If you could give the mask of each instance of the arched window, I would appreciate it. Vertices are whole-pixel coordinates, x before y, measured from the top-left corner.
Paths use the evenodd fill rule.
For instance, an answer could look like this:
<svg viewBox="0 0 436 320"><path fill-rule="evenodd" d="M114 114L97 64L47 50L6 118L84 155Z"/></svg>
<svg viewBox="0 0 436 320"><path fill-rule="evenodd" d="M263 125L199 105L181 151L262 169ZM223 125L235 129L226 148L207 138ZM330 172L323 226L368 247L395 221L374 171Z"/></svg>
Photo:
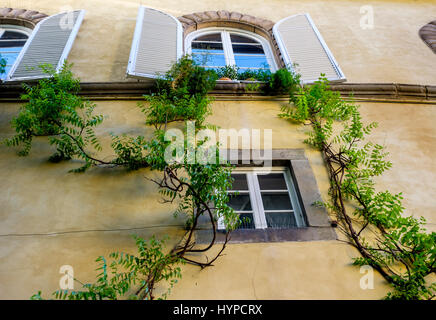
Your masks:
<svg viewBox="0 0 436 320"><path fill-rule="evenodd" d="M185 41L186 53L191 54L193 58L198 64L207 68L216 69L226 66L237 66L240 73L249 70L255 71L258 70L269 70L273 72L277 69L277 65L275 61L270 47L268 41L259 35L247 31L229 28L207 28L188 34Z"/></svg>
<svg viewBox="0 0 436 320"><path fill-rule="evenodd" d="M3 59L6 65L5 68L4 73L0 74L0 79L5 79L8 74L21 51L30 35L32 30L21 26L5 25L0 25L0 53L1 59Z"/></svg>
<svg viewBox="0 0 436 320"><path fill-rule="evenodd" d="M274 73L279 66L291 69L300 74L302 83L312 83L317 80L322 72L331 81L346 81L344 75L308 13L289 16L275 23L268 20L234 12L229 12L224 10L200 12L181 16L177 18L167 13L140 5L127 68L127 76L142 79L154 79L167 72L172 65L185 54L191 54L198 63L207 68L216 69L225 66L238 66L240 73L249 70L269 70Z"/></svg>

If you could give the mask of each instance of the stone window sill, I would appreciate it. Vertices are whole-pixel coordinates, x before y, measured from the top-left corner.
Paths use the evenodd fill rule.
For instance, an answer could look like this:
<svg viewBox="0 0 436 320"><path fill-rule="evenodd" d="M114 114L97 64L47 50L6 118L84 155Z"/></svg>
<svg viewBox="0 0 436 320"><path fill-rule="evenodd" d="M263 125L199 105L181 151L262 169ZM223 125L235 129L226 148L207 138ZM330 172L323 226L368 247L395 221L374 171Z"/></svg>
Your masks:
<svg viewBox="0 0 436 320"><path fill-rule="evenodd" d="M311 241L332 240L336 240L337 236L333 228L328 226L326 227L308 227L300 228L278 229L239 229L232 232L230 236L230 243L253 243L276 242L301 241ZM196 233L196 242L199 244L206 244L211 242L213 235L212 230L198 230ZM222 243L225 239L225 235L223 231L217 231L216 243Z"/></svg>
<svg viewBox="0 0 436 320"><path fill-rule="evenodd" d="M318 186L312 169L303 149L272 149L272 166L281 166L289 168L295 187L299 199L300 205L306 219L306 227L299 228L279 229L240 229L236 230L231 233L231 243L281 242L284 241L305 241L336 240L337 236L329 217L326 208L314 205L315 202L322 200ZM208 228L208 219L201 219L199 221L201 229L196 232L196 238L198 243L210 243L213 235L212 230ZM256 165L260 159L257 158L259 154L263 154L263 150L251 150L250 163L243 164L241 160L237 161L229 161L233 164L240 167L247 166L252 167ZM217 242L224 241L224 233L220 231L217 234ZM238 150L238 159L242 159L242 150ZM231 154L230 149L228 149L227 155Z"/></svg>

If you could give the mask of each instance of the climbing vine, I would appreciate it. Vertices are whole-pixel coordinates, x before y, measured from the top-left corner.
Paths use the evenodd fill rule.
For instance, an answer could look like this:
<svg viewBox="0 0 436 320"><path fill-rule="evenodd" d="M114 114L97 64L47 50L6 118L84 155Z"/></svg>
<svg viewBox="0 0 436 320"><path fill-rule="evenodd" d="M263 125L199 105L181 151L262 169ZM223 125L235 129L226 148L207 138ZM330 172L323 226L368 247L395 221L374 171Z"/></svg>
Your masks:
<svg viewBox="0 0 436 320"><path fill-rule="evenodd" d="M388 293L386 299L434 299L436 292L436 283L429 282L427 276L436 272L436 232L429 233L424 229L425 220L403 215L402 194L394 194L387 190L377 191L374 179L390 168L392 164L386 160L387 153L381 145L365 141L366 136L376 127L377 123L363 124L357 105L353 102L348 102L341 98L339 92L330 91L327 79L322 75L315 85L300 87L296 95L292 96L290 104L283 107L280 117L299 123L309 124L308 138L304 141L321 152L328 170L330 181L330 201L323 203L338 219L340 229L346 236L346 241L357 249L361 255L352 262L358 266L369 265L378 271L392 287L393 291ZM337 126L343 127L337 130Z"/></svg>
<svg viewBox="0 0 436 320"><path fill-rule="evenodd" d="M162 178L153 180L166 202L178 202L178 208L175 214L186 216L186 233L169 253L163 253L163 243L153 238L147 245L143 239L137 238L138 256L116 253L109 255L113 260L108 273L108 264L103 256L98 259L100 273L95 284L83 284L83 291L54 292L55 299L113 299L124 298L155 299L154 289L162 279L173 285L175 278L180 277L180 270L176 265L180 263L190 263L204 268L211 265L222 253L229 239L230 232L240 223L238 215L228 205L227 189L232 186L231 166L219 158L218 145L210 145L207 138L194 140L184 137L181 142L182 148L171 149L171 145L176 143L166 136L169 123L177 122L184 125L187 133L187 120L195 124L195 133L203 128L216 128L204 121L211 112L210 107L212 99L206 95L215 86L216 74L198 66L188 57L183 57L164 75L157 80L155 89L145 96L146 103L138 104L145 117L145 124L155 130L150 140L142 136L112 135L113 158L109 160L99 159L98 152L103 150L93 129L103 122L103 116L93 114L95 104L79 96L80 82L72 73L70 65L66 64L58 74L49 66L41 66L49 77L32 86L25 85L26 93L22 97L26 102L11 123L16 132L15 136L4 141L7 146L23 146L19 154L25 156L29 154L34 136L47 136L49 143L57 148L50 161L55 162L76 158L84 161L84 166L71 171L83 172L94 166L109 168L120 165L130 170L148 168L162 172ZM209 223L212 236L210 243L203 245L197 245L195 234L201 216L205 216ZM210 257L206 254L217 242L217 220L221 218L225 226L224 240L219 251ZM212 155L212 161L201 163L195 157L200 154ZM133 286L139 284L140 288L132 296L130 292ZM39 292L31 298L38 299L42 298Z"/></svg>
<svg viewBox="0 0 436 320"><path fill-rule="evenodd" d="M185 263L182 259L170 253L164 253L164 240L157 240L154 236L148 241L135 236L136 243L138 250L138 255L132 255L128 253L120 252L114 252L109 255L110 264L104 256L100 256L96 260L98 267L95 271L99 272L95 283L89 283L85 284L76 279L73 279L82 286L82 290L57 290L53 294L56 299L67 300L104 300L102 299L115 300L126 298L132 300L144 300L165 299L174 285L181 276L181 270L179 265ZM155 294L155 285L165 279L168 283L168 289L159 295ZM40 291L31 297L32 300L44 300Z"/></svg>
<svg viewBox="0 0 436 320"><path fill-rule="evenodd" d="M4 141L8 146L23 146L18 155L27 156L31 149L33 138L37 136L47 136L50 144L56 146L56 153L51 156L50 160L54 162L75 157L84 159L87 167L99 161L88 154L84 147L90 145L100 152L101 146L93 129L103 121L103 117L99 115L92 115L95 104L79 96L80 86L80 79L74 78L69 65L65 64L61 72L56 73L53 67L48 65L43 65L42 70L51 77L39 81L36 86L23 85L26 92L20 97L27 102L20 109L19 115L12 120L11 125L16 131L16 135Z"/></svg>
<svg viewBox="0 0 436 320"><path fill-rule="evenodd" d="M122 166L129 170L148 168L162 172L161 178L153 180L166 202L179 204L175 214L186 216L186 232L175 247L164 253L164 242L153 238L149 241L136 237L138 255L114 252L110 256L110 264L103 256L97 259L99 274L94 284L82 284L83 291L56 291L53 297L61 299L146 299L165 298L166 294L156 297L155 288L162 281L168 281L170 289L181 275L179 264L190 263L204 268L213 264L226 247L230 234L240 223L238 215L228 206L227 189L231 188L231 166L218 157L218 144L211 145L206 137L192 143L187 136L188 122L195 123L196 132L207 128L216 129L205 121L210 112L211 99L207 94L214 86L218 76L215 72L199 67L188 57L182 57L167 73L157 80L155 89L145 96L145 103L138 105L145 117L145 124L154 130L152 139L141 136L112 135L113 158L105 161L97 156L102 149L94 129L104 121L104 116L94 114L95 104L79 96L80 82L72 73L70 65L66 64L58 74L51 66L41 66L50 78L40 80L36 86L25 85L26 92L22 97L26 102L11 123L16 132L13 137L4 141L7 146L21 146L20 155L29 155L34 137L45 136L56 150L49 160L55 162L77 158L83 160L84 165L73 172L83 172L94 166L107 167ZM259 75L266 81L266 94L290 94L290 104L283 107L280 117L299 123L311 124L306 143L322 152L330 178L330 201L317 204L326 206L337 218L339 227L346 237L346 241L355 247L361 255L353 261L356 266L371 265L392 285L393 291L387 295L387 299L431 299L435 297L436 283L428 283L427 276L435 273L436 249L436 233L426 233L424 220L403 216L402 195L376 189L374 178L390 168L392 164L384 158L387 154L381 145L365 142L365 138L376 127L377 123L363 124L356 104L342 99L338 93L330 90L327 79L323 77L312 86L299 87L299 77L286 69L280 69L276 73ZM201 216L208 218L212 234L211 242L200 247L196 242L195 234ZM206 253L217 243L217 219L222 219L226 227L223 244L216 254L202 260L195 254ZM168 149L174 142L167 135L171 123L184 124L184 138L170 152L171 161L168 161ZM198 153L212 155L215 161L203 163L191 159ZM37 293L32 299L42 299L41 293ZM338 125L343 128L336 134Z"/></svg>

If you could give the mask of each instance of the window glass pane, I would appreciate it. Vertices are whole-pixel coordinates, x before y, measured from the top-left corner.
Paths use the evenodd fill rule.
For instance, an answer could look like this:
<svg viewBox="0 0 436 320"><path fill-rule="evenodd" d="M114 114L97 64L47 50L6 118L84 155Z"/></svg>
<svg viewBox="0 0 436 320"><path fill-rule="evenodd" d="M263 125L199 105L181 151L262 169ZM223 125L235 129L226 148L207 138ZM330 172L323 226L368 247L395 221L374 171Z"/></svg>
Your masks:
<svg viewBox="0 0 436 320"><path fill-rule="evenodd" d="M215 33L198 37L192 41L191 45L192 53L192 58L198 65L208 67L221 67L226 65L226 62L224 54L223 45L221 39L221 33Z"/></svg>
<svg viewBox="0 0 436 320"><path fill-rule="evenodd" d="M9 53L2 52L0 51L1 58L5 60L7 65L12 65L17 57L18 57L19 53L19 51L14 53L8 52Z"/></svg>
<svg viewBox="0 0 436 320"><path fill-rule="evenodd" d="M242 35L230 34L231 42L234 43L250 43L257 44L258 42L252 38L241 36Z"/></svg>
<svg viewBox="0 0 436 320"><path fill-rule="evenodd" d="M264 52L263 48L261 44L232 44L234 54L264 54Z"/></svg>
<svg viewBox="0 0 436 320"><path fill-rule="evenodd" d="M273 173L271 174L267 174L263 175L259 174L257 176L259 183L260 189L263 190L287 190L287 187L285 179L283 174L281 173Z"/></svg>
<svg viewBox="0 0 436 320"><path fill-rule="evenodd" d="M192 53L208 52L213 53L224 53L222 43L214 43L196 42L192 42L191 46L192 50Z"/></svg>
<svg viewBox="0 0 436 320"><path fill-rule="evenodd" d="M214 34L209 34L200 36L194 39L193 41L204 41L217 42L221 42L221 33L212 33Z"/></svg>
<svg viewBox="0 0 436 320"><path fill-rule="evenodd" d="M17 40L0 40L0 50L3 51L3 48L9 48L13 47L14 48L18 47L19 48L23 47L26 41L21 40L15 41Z"/></svg>
<svg viewBox="0 0 436 320"><path fill-rule="evenodd" d="M280 213L265 213L268 228L290 228L295 227L298 225L296 223L294 214L291 212L282 212Z"/></svg>
<svg viewBox="0 0 436 320"><path fill-rule="evenodd" d="M12 66L16 60L22 48L25 44L28 37L27 35L20 32L12 31L7 29L2 35L0 39L0 57L6 61L5 72L0 75L0 79L5 79L10 70Z"/></svg>
<svg viewBox="0 0 436 320"><path fill-rule="evenodd" d="M200 52L223 53L223 45L221 40L221 36L220 32L215 34L210 34L198 37L191 42L192 53Z"/></svg>
<svg viewBox="0 0 436 320"><path fill-rule="evenodd" d="M224 54L195 54L193 51L192 58L195 63L201 66L217 67L226 66Z"/></svg>
<svg viewBox="0 0 436 320"><path fill-rule="evenodd" d="M262 199L263 205L265 210L292 210L292 205L289 196L290 195L286 192L278 193L280 192L262 192Z"/></svg>
<svg viewBox="0 0 436 320"><path fill-rule="evenodd" d="M20 52L22 49L22 47L18 47L18 46L16 47L0 47L0 54L5 55L3 54L12 53ZM0 44L1 46L1 41Z"/></svg>
<svg viewBox="0 0 436 320"><path fill-rule="evenodd" d="M248 190L248 186L246 174L233 174L230 176L234 179L233 183L231 191L232 190Z"/></svg>
<svg viewBox="0 0 436 320"><path fill-rule="evenodd" d="M268 63L265 55L235 55L235 62L238 67L243 68L264 68L268 69L269 68L269 64Z"/></svg>
<svg viewBox="0 0 436 320"><path fill-rule="evenodd" d="M241 220L241 224L239 225L238 229L255 229L255 227L252 213L240 213L239 216Z"/></svg>
<svg viewBox="0 0 436 320"><path fill-rule="evenodd" d="M28 37L27 35L20 32L12 31L7 30L7 31L4 32L1 38L2 39L27 39Z"/></svg>
<svg viewBox="0 0 436 320"><path fill-rule="evenodd" d="M250 198L251 197L247 194L239 194L237 195L233 194L229 194L229 200L228 205L236 211L251 211L252 209Z"/></svg>

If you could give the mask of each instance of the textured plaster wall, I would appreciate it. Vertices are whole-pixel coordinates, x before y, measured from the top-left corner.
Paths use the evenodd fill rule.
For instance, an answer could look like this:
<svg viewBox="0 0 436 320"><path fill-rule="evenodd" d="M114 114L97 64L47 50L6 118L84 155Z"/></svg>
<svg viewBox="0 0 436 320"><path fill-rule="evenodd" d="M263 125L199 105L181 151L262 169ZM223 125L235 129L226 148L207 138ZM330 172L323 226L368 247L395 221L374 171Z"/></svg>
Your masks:
<svg viewBox="0 0 436 320"><path fill-rule="evenodd" d="M93 262L96 257L118 250L132 252L136 248L129 234L135 233L144 237L168 234L173 240L180 237L182 221L172 218L172 207L160 204L156 186L143 177L152 177L147 169L129 173L118 169L93 169L84 174L72 174L67 171L80 165L72 161L58 164L50 164L46 160L53 151L43 138L37 138L29 158L18 157L13 149L0 147L0 299L20 298L26 299L38 290L49 293L59 288L59 266L67 264L74 266L75 276L84 281L92 281L96 273ZM276 21L293 14L309 11L350 82L391 82L435 84L436 57L418 37L418 28L435 18L436 1L268 1L267 7L264 1L209 1L149 1L142 3L178 16L198 11L221 10L237 11ZM174 288L172 298L224 298L301 299L380 298L387 292L383 280L376 274L375 289L363 291L359 288L360 272L349 264L355 253L351 248L336 241L322 241L230 245L212 269L201 270L185 265L181 282ZM379 181L380 187L403 192L409 214L427 217L429 229L435 230L435 223L436 139L436 129L432 121L436 116L436 106L366 103L361 108L365 120L379 121L380 127L373 133L373 140L388 146L395 167ZM123 81L128 59L139 1L31 1L3 1L1 6L21 7L51 14L70 9L87 9L86 16L70 55L70 61L75 64L74 71L85 81ZM273 128L273 148L305 148L323 197L327 196L328 180L320 155L303 144L304 130L277 118L280 102L216 101L209 121L224 128ZM97 130L104 144L104 156L110 157L108 133L151 134L143 126L144 119L134 101L100 101L95 112L107 115L104 124ZM0 103L0 140L13 134L8 122L17 113L18 105L14 103ZM362 30L359 26L359 7L373 4L375 15L375 30Z"/></svg>
<svg viewBox="0 0 436 320"><path fill-rule="evenodd" d="M172 217L172 207L160 204L155 185L143 177L152 177L147 169L129 173L115 169L92 169L84 174L75 174L66 172L80 164L72 162L49 164L47 159L53 149L47 146L43 138L38 138L28 158L18 157L13 149L0 146L0 209L0 299L27 298L38 290L48 293L58 288L60 266L68 263L74 267L76 277L85 281L93 281L95 274L94 258L116 250L135 251L134 242L128 235L135 233L143 237L168 235L174 240L181 235L181 221ZM350 247L335 241L320 241L229 245L224 256L219 259L213 268L201 271L196 267L184 266L183 277L173 290L172 298L205 298L314 299L381 298L387 289L382 279L376 275L374 290L361 290L359 286L360 274L358 269L350 266L351 258L357 254ZM436 131L432 121L436 115L435 105L361 104L364 118L380 122L380 126L373 135L373 140L385 144L389 149L395 167L380 182L381 187L404 192L408 211L416 215L423 215L430 221L429 227L434 229L436 203L434 198ZM277 117L281 103L272 101L254 102L215 101L209 121L224 128L246 128L273 129L273 148L305 148L323 197L327 195L328 181L319 153L308 149L302 142L305 136L303 130ZM95 112L107 116L98 132L105 146L105 156L110 158L108 132L139 134L150 134L143 127L143 118L134 101L99 102ZM12 134L8 122L17 112L17 104L1 103L0 108L0 140Z"/></svg>
<svg viewBox="0 0 436 320"><path fill-rule="evenodd" d="M71 9L85 9L87 13L69 58L75 65L74 71L85 81L125 81L125 75L136 18L138 6L141 4L167 12L175 16L209 10L222 10L235 11L276 21L291 15L309 12L332 52L347 77L348 82L388 82L430 84L435 84L436 57L419 37L418 30L436 16L436 0L415 1L391 0L379 1L331 0L327 1L317 0L306 1L294 0L271 0L266 3L262 0L244 1L224 0L219 2L212 0L152 0L148 1L132 0L73 0L63 1L37 0L8 0L0 6L22 7L43 12L47 14L52 14ZM360 27L360 7L371 5L374 11L374 28L365 30Z"/></svg>

